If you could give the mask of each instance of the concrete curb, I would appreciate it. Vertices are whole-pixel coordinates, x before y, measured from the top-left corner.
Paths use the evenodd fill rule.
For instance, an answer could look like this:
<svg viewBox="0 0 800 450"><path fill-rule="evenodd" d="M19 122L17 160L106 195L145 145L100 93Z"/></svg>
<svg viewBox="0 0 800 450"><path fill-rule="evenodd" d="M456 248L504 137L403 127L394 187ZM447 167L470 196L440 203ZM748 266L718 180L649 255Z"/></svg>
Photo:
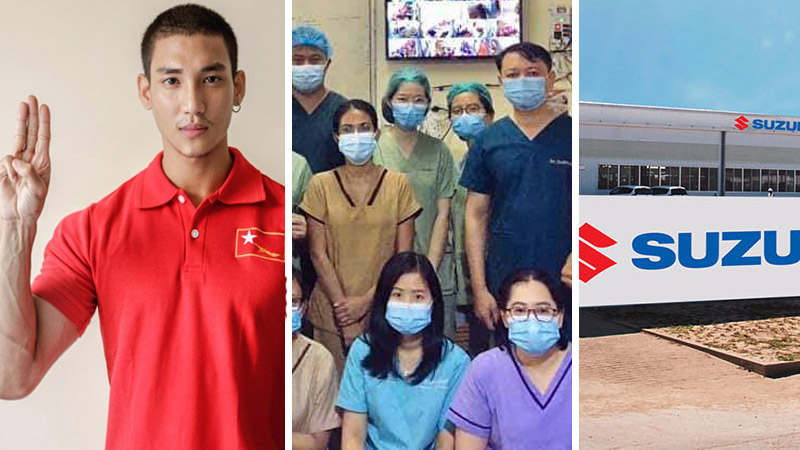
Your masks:
<svg viewBox="0 0 800 450"><path fill-rule="evenodd" d="M766 377L773 378L783 377L800 373L800 361L794 361L771 363L766 363L746 358L736 354L713 348L687 340L668 335L664 333L648 329L641 329L642 332L651 335L678 343L712 355L737 365Z"/></svg>
<svg viewBox="0 0 800 450"><path fill-rule="evenodd" d="M650 329L645 329L629 323L600 316L601 319L618 325L636 330L653 336L671 341L703 352L719 358L731 363L769 378L776 378L800 374L800 361L794 361L770 363L766 363L746 358L740 355L735 354L722 350L716 349L691 341L679 338L660 332Z"/></svg>

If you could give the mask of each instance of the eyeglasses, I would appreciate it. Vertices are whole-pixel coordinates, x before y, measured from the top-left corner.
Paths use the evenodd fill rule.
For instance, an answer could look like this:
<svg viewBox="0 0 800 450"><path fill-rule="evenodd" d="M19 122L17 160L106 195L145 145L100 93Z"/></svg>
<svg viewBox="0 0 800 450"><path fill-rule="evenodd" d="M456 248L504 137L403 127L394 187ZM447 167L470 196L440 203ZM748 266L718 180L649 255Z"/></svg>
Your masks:
<svg viewBox="0 0 800 450"><path fill-rule="evenodd" d="M470 104L465 107L458 106L450 109L451 116L459 116L465 113L472 114L479 114L484 112L482 105L478 104Z"/></svg>
<svg viewBox="0 0 800 450"><path fill-rule="evenodd" d="M552 322L559 312L558 309L552 308L548 306L540 306L530 309L520 306L516 306L505 310L510 316L512 320L519 321L524 321L529 320L532 314L539 322Z"/></svg>

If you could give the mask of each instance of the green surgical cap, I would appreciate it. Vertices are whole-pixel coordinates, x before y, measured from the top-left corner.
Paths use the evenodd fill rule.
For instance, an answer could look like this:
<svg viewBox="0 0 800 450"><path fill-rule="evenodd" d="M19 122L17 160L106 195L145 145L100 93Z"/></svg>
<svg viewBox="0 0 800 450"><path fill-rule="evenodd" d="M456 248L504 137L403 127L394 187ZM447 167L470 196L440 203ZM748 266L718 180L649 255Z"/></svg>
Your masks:
<svg viewBox="0 0 800 450"><path fill-rule="evenodd" d="M387 98L391 98L396 92L401 84L405 82L411 82L416 83L422 86L425 92L427 99L431 100L431 87L430 82L426 74L421 70L415 67L405 67L394 72L390 78L385 95Z"/></svg>
<svg viewBox="0 0 800 450"><path fill-rule="evenodd" d="M330 59L332 55L332 49L329 41L324 33L320 30L311 26L301 25L303 26L295 26L292 30L292 48L299 46L307 46L316 48L323 52L327 59Z"/></svg>
<svg viewBox="0 0 800 450"><path fill-rule="evenodd" d="M447 98L448 110L451 108L452 102L457 95L467 92L477 93L484 108L488 112L494 111L490 91L483 84L477 83L459 83L453 85L448 93Z"/></svg>

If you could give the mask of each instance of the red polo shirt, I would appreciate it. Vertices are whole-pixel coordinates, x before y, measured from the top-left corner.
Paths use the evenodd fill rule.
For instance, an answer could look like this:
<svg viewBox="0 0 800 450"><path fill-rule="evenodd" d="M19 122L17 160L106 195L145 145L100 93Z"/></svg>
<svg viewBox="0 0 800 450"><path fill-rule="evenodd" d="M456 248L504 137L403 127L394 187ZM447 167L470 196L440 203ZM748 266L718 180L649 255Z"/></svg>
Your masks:
<svg viewBox="0 0 800 450"><path fill-rule="evenodd" d="M173 186L162 171L160 153L147 168L99 202L62 220L46 249L43 267L33 286L33 292L54 305L83 332L98 308L110 383L110 397L106 449L284 449L284 348L285 290L284 257L284 187L258 172L235 148L229 148L234 165L222 187L195 208L184 191Z"/></svg>

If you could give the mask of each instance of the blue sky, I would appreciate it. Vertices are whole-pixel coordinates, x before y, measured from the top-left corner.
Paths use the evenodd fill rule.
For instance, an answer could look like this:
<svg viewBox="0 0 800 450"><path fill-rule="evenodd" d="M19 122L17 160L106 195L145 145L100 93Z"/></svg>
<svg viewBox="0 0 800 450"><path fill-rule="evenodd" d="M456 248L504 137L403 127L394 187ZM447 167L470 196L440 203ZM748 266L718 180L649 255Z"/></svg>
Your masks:
<svg viewBox="0 0 800 450"><path fill-rule="evenodd" d="M580 2L579 33L579 94L582 101L693 108L782 115L800 116L800 0L586 0Z"/></svg>

